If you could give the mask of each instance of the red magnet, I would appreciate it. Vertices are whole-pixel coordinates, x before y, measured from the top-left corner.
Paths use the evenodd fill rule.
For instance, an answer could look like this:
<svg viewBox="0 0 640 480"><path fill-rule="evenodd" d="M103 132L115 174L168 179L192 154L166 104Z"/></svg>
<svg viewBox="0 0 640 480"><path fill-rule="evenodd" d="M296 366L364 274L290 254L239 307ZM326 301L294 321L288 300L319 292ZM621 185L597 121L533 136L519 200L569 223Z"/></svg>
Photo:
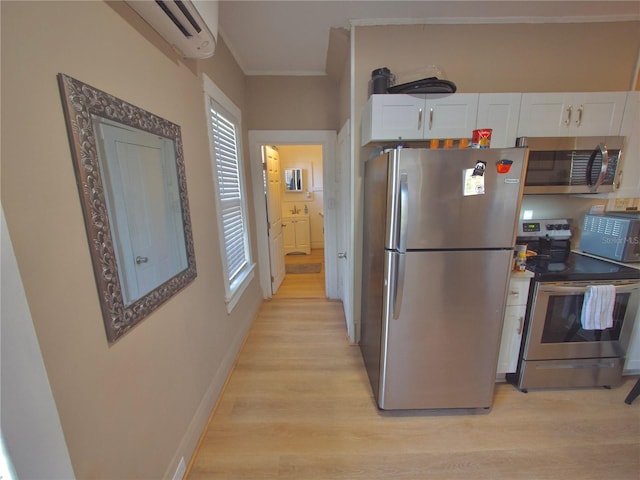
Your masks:
<svg viewBox="0 0 640 480"><path fill-rule="evenodd" d="M497 171L497 172L501 174L505 174L509 172L512 164L514 164L512 160L503 159L503 160L498 161L496 165Z"/></svg>

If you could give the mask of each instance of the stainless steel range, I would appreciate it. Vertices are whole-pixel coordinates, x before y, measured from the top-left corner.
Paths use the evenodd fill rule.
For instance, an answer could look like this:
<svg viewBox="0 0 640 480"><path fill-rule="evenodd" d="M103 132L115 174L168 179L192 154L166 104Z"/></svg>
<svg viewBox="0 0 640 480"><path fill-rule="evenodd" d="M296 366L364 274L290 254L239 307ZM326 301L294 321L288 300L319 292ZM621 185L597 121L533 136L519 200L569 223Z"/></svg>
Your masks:
<svg viewBox="0 0 640 480"><path fill-rule="evenodd" d="M517 242L526 244L539 254L527 260L527 269L534 273L529 293L523 340L516 374L507 375L507 379L522 391L538 388L613 386L620 385L625 356L640 300L640 270L576 253L570 251L571 230L568 220L530 220L521 224ZM613 311L611 325L594 329L584 321L585 294L595 292L593 288L603 285L612 293Z"/></svg>

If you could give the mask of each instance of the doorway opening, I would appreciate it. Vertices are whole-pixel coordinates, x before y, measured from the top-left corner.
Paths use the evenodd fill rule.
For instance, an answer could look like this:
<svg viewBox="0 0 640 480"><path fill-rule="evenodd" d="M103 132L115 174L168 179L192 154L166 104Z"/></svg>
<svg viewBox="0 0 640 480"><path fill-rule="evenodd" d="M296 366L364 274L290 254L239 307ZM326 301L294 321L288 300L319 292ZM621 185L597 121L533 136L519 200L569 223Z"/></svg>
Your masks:
<svg viewBox="0 0 640 480"><path fill-rule="evenodd" d="M262 156L264 192L267 209L267 228L269 244L272 295L280 297L295 297L325 298L324 277L324 201L323 174L323 154L322 145L279 145L261 145Z"/></svg>
<svg viewBox="0 0 640 480"><path fill-rule="evenodd" d="M279 290L278 275L285 277L285 256L289 263L319 263L314 259L321 258L321 277L319 281L324 283L324 298L337 298L337 266L335 214L335 177L333 164L335 157L336 131L249 131L252 179L258 243L258 258L260 282L264 298L270 298ZM292 274L291 282L301 282L308 273Z"/></svg>

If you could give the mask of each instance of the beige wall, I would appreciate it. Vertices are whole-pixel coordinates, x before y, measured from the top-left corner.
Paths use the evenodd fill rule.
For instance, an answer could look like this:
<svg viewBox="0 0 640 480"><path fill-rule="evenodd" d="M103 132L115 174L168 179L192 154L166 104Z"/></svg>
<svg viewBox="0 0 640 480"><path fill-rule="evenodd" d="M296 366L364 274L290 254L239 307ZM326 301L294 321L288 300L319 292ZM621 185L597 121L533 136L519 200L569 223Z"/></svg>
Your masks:
<svg viewBox="0 0 640 480"><path fill-rule="evenodd" d="M351 63L349 58L344 66L341 77L339 81L339 124L341 129L350 118L351 110L350 111L351 96L350 92L351 84L350 80L351 78Z"/></svg>
<svg viewBox="0 0 640 480"><path fill-rule="evenodd" d="M252 76L247 78L247 100L251 106L246 126L250 130L339 130L339 124L337 94L337 83L327 76Z"/></svg>
<svg viewBox="0 0 640 480"><path fill-rule="evenodd" d="M145 25L136 30L139 19L121 17L134 14L123 4L113 8L102 2L2 2L2 201L39 343L77 478L160 478L172 474L181 455L189 458L246 331L262 299L257 279L252 282L232 316L226 312L201 80L195 73L201 67L242 107L244 76L222 43L216 56L202 67L195 62L183 62ZM112 346L107 344L100 310L56 78L57 72L65 73L181 125L198 275L196 280Z"/></svg>

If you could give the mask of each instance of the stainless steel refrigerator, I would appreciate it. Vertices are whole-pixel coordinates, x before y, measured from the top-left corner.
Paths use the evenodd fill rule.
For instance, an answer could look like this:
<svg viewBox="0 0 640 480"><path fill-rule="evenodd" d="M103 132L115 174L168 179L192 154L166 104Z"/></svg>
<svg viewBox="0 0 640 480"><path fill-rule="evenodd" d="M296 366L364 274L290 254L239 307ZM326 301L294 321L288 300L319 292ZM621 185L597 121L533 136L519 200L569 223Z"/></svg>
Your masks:
<svg viewBox="0 0 640 480"><path fill-rule="evenodd" d="M378 407L385 410L412 409L490 408L492 403L507 286L512 265L517 220L520 208L528 150L524 148L494 149L434 150L404 148L390 151L366 162L364 191L361 350Z"/></svg>

